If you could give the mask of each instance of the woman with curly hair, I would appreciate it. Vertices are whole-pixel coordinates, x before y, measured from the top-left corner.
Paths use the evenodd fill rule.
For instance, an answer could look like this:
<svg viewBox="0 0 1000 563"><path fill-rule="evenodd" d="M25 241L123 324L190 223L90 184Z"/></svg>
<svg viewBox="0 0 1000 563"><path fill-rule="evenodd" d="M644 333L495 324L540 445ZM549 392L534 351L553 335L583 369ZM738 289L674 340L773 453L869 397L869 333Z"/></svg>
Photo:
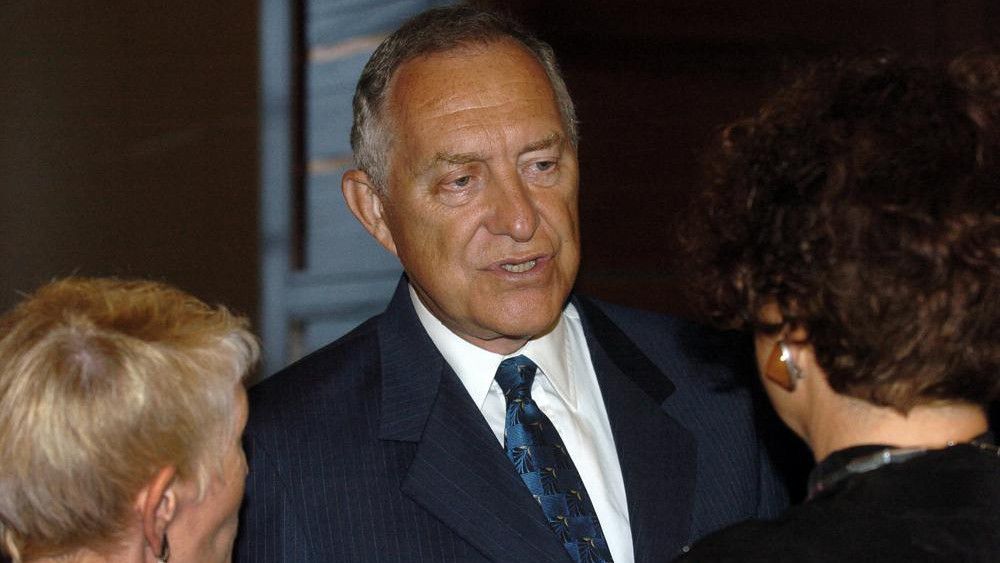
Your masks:
<svg viewBox="0 0 1000 563"><path fill-rule="evenodd" d="M814 66L772 97L755 116L726 128L713 182L701 204L700 235L690 237L713 318L724 325L753 329L759 366L766 391L781 419L809 445L818 463L810 475L808 499L773 522L747 522L711 535L688 551L685 561L1000 561L1000 452L988 430L987 409L1000 391L1000 56L979 51L946 64L911 62L889 55L830 61Z"/></svg>

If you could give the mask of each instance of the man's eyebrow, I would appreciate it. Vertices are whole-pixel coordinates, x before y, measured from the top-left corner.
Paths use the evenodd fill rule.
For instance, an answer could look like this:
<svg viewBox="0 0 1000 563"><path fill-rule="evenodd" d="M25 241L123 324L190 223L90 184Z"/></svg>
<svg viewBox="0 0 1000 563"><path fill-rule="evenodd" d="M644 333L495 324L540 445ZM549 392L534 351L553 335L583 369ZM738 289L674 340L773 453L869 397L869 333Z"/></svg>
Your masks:
<svg viewBox="0 0 1000 563"><path fill-rule="evenodd" d="M436 153L429 161L423 169L428 170L441 163L456 165L460 165L467 164L471 162L480 162L487 159L483 154L475 152L461 153L450 153L441 151ZM541 139L530 143L521 149L520 154L523 154L546 149L562 143L563 139L562 135L557 132L553 132Z"/></svg>
<svg viewBox="0 0 1000 563"><path fill-rule="evenodd" d="M520 152L522 154L546 149L557 145L561 143L563 139L561 134L557 132L552 132L544 138L526 145Z"/></svg>
<svg viewBox="0 0 1000 563"><path fill-rule="evenodd" d="M418 168L418 174L422 175L428 173L441 164L452 165L463 165L472 162L482 161L486 158L478 153L451 153L439 151L423 165Z"/></svg>
<svg viewBox="0 0 1000 563"><path fill-rule="evenodd" d="M459 165L479 161L485 160L485 158L482 154L473 152L467 153L453 153L437 152L429 163L428 168L432 167L439 163L443 163Z"/></svg>

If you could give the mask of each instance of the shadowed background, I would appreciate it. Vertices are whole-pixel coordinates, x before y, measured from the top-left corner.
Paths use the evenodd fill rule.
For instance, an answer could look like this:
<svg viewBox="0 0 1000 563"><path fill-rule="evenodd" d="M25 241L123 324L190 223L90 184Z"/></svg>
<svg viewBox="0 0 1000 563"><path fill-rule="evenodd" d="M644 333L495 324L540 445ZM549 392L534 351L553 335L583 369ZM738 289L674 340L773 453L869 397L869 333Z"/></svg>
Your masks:
<svg viewBox="0 0 1000 563"><path fill-rule="evenodd" d="M0 308L7 309L24 292L51 278L68 274L142 276L173 282L207 300L224 302L245 313L255 313L258 299L257 174L257 13L254 2L139 1L110 3L39 0L7 0L0 11L0 129Z"/></svg>
<svg viewBox="0 0 1000 563"><path fill-rule="evenodd" d="M256 317L259 308L258 133L258 61L260 27L278 24L260 19L255 2L140 1L113 5L44 0L12 0L0 13L0 182L0 308L7 309L18 295L53 277L70 274L145 276L173 282L205 299L225 303ZM688 314L681 291L684 267L675 260L667 233L699 180L699 153L719 124L752 109L781 70L800 61L846 49L885 45L925 54L948 53L996 39L1000 8L989 0L950 2L925 0L849 1L676 1L520 0L494 3L510 9L555 46L579 109L582 135L581 210L585 250L579 286L587 292L619 302ZM366 6L406 4L402 2L319 1L292 3L306 18L327 4L347 14Z"/></svg>

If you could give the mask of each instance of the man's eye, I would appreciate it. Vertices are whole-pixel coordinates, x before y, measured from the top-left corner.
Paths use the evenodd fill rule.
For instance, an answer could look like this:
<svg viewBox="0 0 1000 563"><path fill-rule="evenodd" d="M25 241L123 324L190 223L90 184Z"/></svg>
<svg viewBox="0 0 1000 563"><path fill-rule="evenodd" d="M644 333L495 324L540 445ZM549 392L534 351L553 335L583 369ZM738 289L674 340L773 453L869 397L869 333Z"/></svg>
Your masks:
<svg viewBox="0 0 1000 563"><path fill-rule="evenodd" d="M456 187L461 188L468 186L471 181L471 176L463 176L456 179L451 182L452 185Z"/></svg>
<svg viewBox="0 0 1000 563"><path fill-rule="evenodd" d="M535 162L535 166L538 171L543 172L547 171L551 169L556 165L555 161L540 161L536 163Z"/></svg>

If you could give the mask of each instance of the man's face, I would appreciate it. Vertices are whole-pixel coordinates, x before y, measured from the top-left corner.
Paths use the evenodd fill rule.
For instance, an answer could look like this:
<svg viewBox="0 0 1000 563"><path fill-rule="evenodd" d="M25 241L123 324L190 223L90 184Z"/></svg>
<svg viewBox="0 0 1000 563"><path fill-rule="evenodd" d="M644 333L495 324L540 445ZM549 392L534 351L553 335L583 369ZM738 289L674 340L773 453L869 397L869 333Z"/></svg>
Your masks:
<svg viewBox="0 0 1000 563"><path fill-rule="evenodd" d="M450 329L473 344L501 353L514 351L530 338L546 333L556 322L575 279L580 259L577 204L578 170L576 155L561 121L555 97L543 68L531 54L513 42L501 41L482 47L464 48L414 59L401 66L395 74L387 107L393 137L387 194L381 201L389 239L381 242L398 256L423 303Z"/></svg>

